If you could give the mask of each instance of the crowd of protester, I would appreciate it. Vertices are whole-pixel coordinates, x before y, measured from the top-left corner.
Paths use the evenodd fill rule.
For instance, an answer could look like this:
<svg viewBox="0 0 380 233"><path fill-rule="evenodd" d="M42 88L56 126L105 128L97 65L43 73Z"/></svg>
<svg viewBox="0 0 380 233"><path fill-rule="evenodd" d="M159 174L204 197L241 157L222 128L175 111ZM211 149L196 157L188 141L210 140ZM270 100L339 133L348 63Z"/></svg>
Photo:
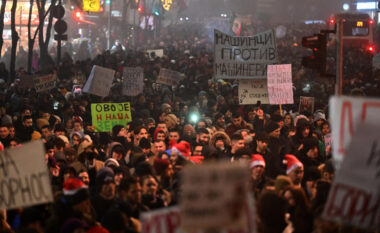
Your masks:
<svg viewBox="0 0 380 233"><path fill-rule="evenodd" d="M60 78L55 88L45 93L38 93L32 88L23 88L19 79L9 81L6 66L0 65L1 90L0 97L0 140L4 148L15 148L34 140L43 140L46 149L45 158L53 186L54 203L5 211L0 214L0 232L141 232L140 216L143 212L177 205L179 200L181 169L188 164L199 164L216 161L222 161L246 163L250 173L250 189L256 201L258 232L361 232L355 229L323 220L321 216L334 175L330 145L326 144L325 136L331 134L327 108L329 94L333 94L333 83L312 81L318 76L300 66L300 61L305 52L300 45L300 38L319 29L289 26L288 34L277 41L280 63L292 63L295 105L276 106L256 104L252 105L239 105L237 80L213 80L213 44L207 33L191 24L191 28L183 27L168 28L160 37L133 48L128 44L116 46L113 50L90 55L86 60L74 60L71 54L65 52L60 65L51 64L43 67L35 67L35 74L55 73ZM132 121L125 125L115 125L109 133L97 133L91 121L91 104L101 102L131 102ZM88 77L94 64L116 70L114 84L108 97L102 98L72 88L82 76ZM121 83L123 66L144 67L144 92L134 97L122 96ZM376 79L372 76L369 85L357 76L344 84L346 93L375 96ZM185 74L186 78L176 87L169 87L155 82L161 68L168 68ZM298 100L301 95L315 97L315 112L298 112ZM145 49L164 49L164 57L145 53ZM27 72L21 67L18 71L19 78ZM310 83L309 89L304 87Z"/></svg>

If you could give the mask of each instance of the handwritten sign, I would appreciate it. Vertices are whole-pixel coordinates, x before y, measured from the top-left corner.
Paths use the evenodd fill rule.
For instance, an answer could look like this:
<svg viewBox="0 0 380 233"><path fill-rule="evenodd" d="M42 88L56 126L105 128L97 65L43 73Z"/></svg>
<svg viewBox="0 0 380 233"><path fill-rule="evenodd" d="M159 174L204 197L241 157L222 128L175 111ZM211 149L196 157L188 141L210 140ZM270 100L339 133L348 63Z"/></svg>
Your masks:
<svg viewBox="0 0 380 233"><path fill-rule="evenodd" d="M353 136L344 159L341 164L341 168L337 173L331 188L327 204L324 210L323 217L328 220L351 225L370 230L380 229L380 173L380 128L378 124L359 124L357 130Z"/></svg>
<svg viewBox="0 0 380 233"><path fill-rule="evenodd" d="M239 80L239 86L238 90L239 100L239 104L243 105L250 104L256 104L258 100L259 102L260 100L262 104L269 104L267 81L266 79L252 79L248 80Z"/></svg>
<svg viewBox="0 0 380 233"><path fill-rule="evenodd" d="M36 90L36 92L40 93L41 92L48 91L54 88L56 84L57 76L52 74L48 75L39 77L35 77L33 78L34 86Z"/></svg>
<svg viewBox="0 0 380 233"><path fill-rule="evenodd" d="M343 96L341 97L332 97L329 102L329 114L331 118L332 138L333 138L332 151L333 155L334 163L337 169L339 169L340 164L342 161L346 152L346 147L350 144L352 136L354 135L359 123L378 124L380 113L380 99L370 98L361 98L347 97Z"/></svg>
<svg viewBox="0 0 380 233"><path fill-rule="evenodd" d="M157 78L157 83L166 84L164 85L173 86L177 86L180 81L184 79L184 75L182 73L175 71L163 68L161 68L160 71L159 75Z"/></svg>
<svg viewBox="0 0 380 233"><path fill-rule="evenodd" d="M315 112L314 111L315 100L314 97L310 97L300 96L299 108L299 112L307 111L311 113Z"/></svg>
<svg viewBox="0 0 380 233"><path fill-rule="evenodd" d="M92 94L99 96L104 97L108 95L111 87L115 72L114 70L105 68L100 66L94 65L91 72L89 77L83 89L83 93L84 92Z"/></svg>
<svg viewBox="0 0 380 233"><path fill-rule="evenodd" d="M141 93L143 92L144 82L143 78L144 74L143 73L143 69L139 67L135 68L131 67L125 67L123 71L123 95L132 96L136 96Z"/></svg>
<svg viewBox="0 0 380 233"><path fill-rule="evenodd" d="M91 104L92 123L94 126L96 132L111 132L113 126L118 125L126 125L127 123L132 121L130 106L129 101L124 103L97 103Z"/></svg>
<svg viewBox="0 0 380 233"><path fill-rule="evenodd" d="M92 12L100 12L100 4L101 6L100 2L102 1L98 0L83 0L83 11Z"/></svg>
<svg viewBox="0 0 380 233"><path fill-rule="evenodd" d="M216 79L254 79L252 78L262 79L267 77L267 65L277 63L277 52L275 44L275 37L272 29L250 37L233 37L214 29L214 49L215 63L214 68Z"/></svg>
<svg viewBox="0 0 380 233"><path fill-rule="evenodd" d="M188 228L196 226L200 228L219 228L233 225L242 214L244 205L246 201L248 178L248 169L240 164L222 163L214 163L212 164L206 164L199 166L186 166L183 171L182 190L180 202L181 217L183 227Z"/></svg>
<svg viewBox="0 0 380 233"><path fill-rule="evenodd" d="M44 147L42 141L34 141L18 148L5 150L0 152L0 209L11 209L46 203L53 201L52 191L50 183L50 179L45 159Z"/></svg>
<svg viewBox="0 0 380 233"><path fill-rule="evenodd" d="M283 64L281 65L268 65L267 77L268 85L268 90L269 100L270 104L293 104L294 102L293 98L292 79L292 75L291 64Z"/></svg>

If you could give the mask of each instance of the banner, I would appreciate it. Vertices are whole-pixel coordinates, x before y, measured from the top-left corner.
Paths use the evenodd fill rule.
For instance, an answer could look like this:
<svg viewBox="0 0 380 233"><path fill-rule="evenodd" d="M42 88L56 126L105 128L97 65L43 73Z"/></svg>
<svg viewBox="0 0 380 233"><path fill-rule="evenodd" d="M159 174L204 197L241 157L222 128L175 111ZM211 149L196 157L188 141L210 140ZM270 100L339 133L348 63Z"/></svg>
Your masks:
<svg viewBox="0 0 380 233"><path fill-rule="evenodd" d="M248 168L240 164L222 163L204 164L200 166L195 165L183 167L180 206L182 225L185 228L194 228L194 226L205 229L214 228L220 229L224 227L233 226L238 218L242 216L245 202L247 204L248 182Z"/></svg>
<svg viewBox="0 0 380 233"><path fill-rule="evenodd" d="M344 224L352 225L357 227L375 231L380 229L380 137L380 128L378 123L374 124L359 124L357 130L353 136L340 168L337 172L330 190L329 197L323 213L323 218L329 221L333 221Z"/></svg>
<svg viewBox="0 0 380 233"><path fill-rule="evenodd" d="M292 71L291 64L283 64L281 65L268 65L267 82L268 80L268 90L269 100L270 104L293 104L294 102L293 98L292 77Z"/></svg>
<svg viewBox="0 0 380 233"><path fill-rule="evenodd" d="M141 93L143 92L144 82L143 78L144 76L143 69L139 67L133 68L135 67L125 67L123 71L123 85L122 89L123 91L123 95L132 96L136 96Z"/></svg>
<svg viewBox="0 0 380 233"><path fill-rule="evenodd" d="M253 104L257 104L257 101L261 101L261 104L269 104L268 92L267 81L266 79L252 79L250 80L239 80L238 94L239 96L239 104L242 105Z"/></svg>
<svg viewBox="0 0 380 233"><path fill-rule="evenodd" d="M38 77L34 77L33 80L34 86L37 93L38 93L51 90L51 89L55 88L57 77L56 75L52 74L48 75Z"/></svg>
<svg viewBox="0 0 380 233"><path fill-rule="evenodd" d="M45 160L45 150L42 141L38 140L30 143L24 144L20 147L12 149L8 149L0 152L0 209L8 210L20 207L24 207L51 202L53 201L53 198L49 174Z"/></svg>
<svg viewBox="0 0 380 233"><path fill-rule="evenodd" d="M89 93L95 95L103 97L108 96L111 87L115 72L114 70L95 65L94 65L91 72L89 77L83 89L83 92Z"/></svg>
<svg viewBox="0 0 380 233"><path fill-rule="evenodd" d="M277 52L275 44L275 37L272 29L250 37L233 37L214 29L214 50L215 62L214 66L215 76L218 79L263 79L267 77L267 65L277 63Z"/></svg>
<svg viewBox="0 0 380 233"><path fill-rule="evenodd" d="M127 123L132 121L130 106L129 101L124 103L97 103L91 104L92 125L95 127L95 132L111 132L114 125L120 125L118 124L125 126Z"/></svg>
<svg viewBox="0 0 380 233"><path fill-rule="evenodd" d="M359 123L378 124L380 113L380 99L370 98L359 98L342 96L340 97L334 97L330 98L329 105L329 115L331 119L332 139L332 149L333 157L336 168L339 168L340 164L342 161L346 152L346 147L350 144L352 136L356 133L357 127Z"/></svg>
<svg viewBox="0 0 380 233"><path fill-rule="evenodd" d="M149 58L152 58L151 53L154 52L156 57L160 57L160 58L164 56L164 50L162 49L150 49L152 50L147 50L145 51L149 54Z"/></svg>
<svg viewBox="0 0 380 233"><path fill-rule="evenodd" d="M182 73L168 69L162 68L161 67L159 75L156 82L170 86L177 86L180 81L184 79L184 75Z"/></svg>
<svg viewBox="0 0 380 233"><path fill-rule="evenodd" d="M310 97L300 96L299 109L299 113L306 111L311 112L309 113L314 113L314 109L315 101L314 97Z"/></svg>
<svg viewBox="0 0 380 233"><path fill-rule="evenodd" d="M83 11L88 12L100 12L100 0L83 0Z"/></svg>

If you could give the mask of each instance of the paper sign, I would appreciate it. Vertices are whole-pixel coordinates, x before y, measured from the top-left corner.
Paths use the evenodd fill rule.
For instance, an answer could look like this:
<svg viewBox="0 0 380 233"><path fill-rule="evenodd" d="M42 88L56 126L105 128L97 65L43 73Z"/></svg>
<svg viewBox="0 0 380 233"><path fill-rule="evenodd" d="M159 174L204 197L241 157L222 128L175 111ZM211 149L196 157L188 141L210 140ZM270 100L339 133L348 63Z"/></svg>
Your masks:
<svg viewBox="0 0 380 233"><path fill-rule="evenodd" d="M33 80L35 89L37 93L38 93L51 90L52 89L55 87L56 83L57 76L52 74L48 75L47 75L39 77L34 77Z"/></svg>
<svg viewBox="0 0 380 233"><path fill-rule="evenodd" d="M332 146L332 136L330 132L328 135L327 133L324 137L324 143L326 148L330 146Z"/></svg>
<svg viewBox="0 0 380 233"><path fill-rule="evenodd" d="M26 89L33 88L34 86L33 75L24 75L20 76L20 87L24 89Z"/></svg>
<svg viewBox="0 0 380 233"><path fill-rule="evenodd" d="M327 220L350 225L370 230L380 229L380 146L380 129L379 124L369 124L359 124L357 130L353 136L344 159L341 164L340 170L336 174L334 181L330 190L328 201L324 210L323 217Z"/></svg>
<svg viewBox="0 0 380 233"><path fill-rule="evenodd" d="M154 52L156 57L160 57L160 58L164 56L164 50L162 49L151 49L153 50L149 50L145 51L149 54L150 59L151 57L152 59L151 54L153 52Z"/></svg>
<svg viewBox="0 0 380 233"><path fill-rule="evenodd" d="M195 226L206 229L209 228L220 228L233 225L242 215L243 207L247 201L246 197L248 186L247 188L249 174L248 169L240 164L222 163L214 163L210 164L204 164L200 166L186 166L183 171L182 175L182 185L180 203L182 226L186 228L191 228Z"/></svg>
<svg viewBox="0 0 380 233"><path fill-rule="evenodd" d="M356 130L359 123L378 124L379 120L380 112L380 99L370 98L361 98L347 97L344 96L340 97L332 97L329 102L329 115L331 118L331 127L332 131L333 143L332 149L333 157L336 168L338 168L345 155L347 146L350 144L352 136L354 135Z"/></svg>
<svg viewBox="0 0 380 233"><path fill-rule="evenodd" d="M309 113L314 113L314 108L315 102L314 97L310 97L300 96L299 111L300 113L306 111L311 112Z"/></svg>
<svg viewBox="0 0 380 233"><path fill-rule="evenodd" d="M170 86L177 86L180 81L184 78L184 75L182 73L175 71L163 68L161 68L160 71L159 75L156 82Z"/></svg>
<svg viewBox="0 0 380 233"><path fill-rule="evenodd" d="M239 103L240 105L253 104L257 104L257 101L261 101L261 104L269 104L267 81L266 79L253 79L249 80L239 80L239 89L238 87Z"/></svg>
<svg viewBox="0 0 380 233"><path fill-rule="evenodd" d="M83 89L83 92L89 93L95 95L103 97L108 96L112 83L114 76L115 71L114 70L105 68L100 66L94 65L91 72L89 77Z"/></svg>
<svg viewBox="0 0 380 233"><path fill-rule="evenodd" d="M143 78L144 74L143 73L143 69L138 67L137 68L129 67L125 67L123 71L123 95L132 96L136 96L141 93L143 92L144 82Z"/></svg>
<svg viewBox="0 0 380 233"><path fill-rule="evenodd" d="M267 73L268 89L269 100L270 104L294 104L293 96L292 79L292 75L291 64L283 64L281 65L268 65L268 69Z"/></svg>
<svg viewBox="0 0 380 233"><path fill-rule="evenodd" d="M42 141L36 141L25 144L21 147L12 149L8 149L0 152L0 209L11 209L52 202L53 198L49 174L45 160L44 147Z"/></svg>
<svg viewBox="0 0 380 233"><path fill-rule="evenodd" d="M267 65L277 63L277 52L275 44L275 37L272 29L250 37L233 37L214 29L214 54L215 62L214 66L215 76L218 79L262 79L267 77Z"/></svg>
<svg viewBox="0 0 380 233"><path fill-rule="evenodd" d="M83 11L90 12L100 12L100 0L83 0Z"/></svg>
<svg viewBox="0 0 380 233"><path fill-rule="evenodd" d="M127 123L132 121L130 106L129 101L124 103L97 103L91 104L91 108L92 122L96 132L111 132L114 125L121 125L125 126Z"/></svg>

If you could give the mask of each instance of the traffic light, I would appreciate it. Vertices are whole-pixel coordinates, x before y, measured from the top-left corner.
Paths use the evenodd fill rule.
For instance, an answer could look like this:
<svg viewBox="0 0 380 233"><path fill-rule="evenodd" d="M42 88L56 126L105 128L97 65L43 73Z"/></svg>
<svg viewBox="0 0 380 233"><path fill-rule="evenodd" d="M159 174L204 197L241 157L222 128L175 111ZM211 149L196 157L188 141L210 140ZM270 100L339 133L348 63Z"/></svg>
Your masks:
<svg viewBox="0 0 380 233"><path fill-rule="evenodd" d="M309 68L313 69L317 71L321 74L325 74L326 72L326 67L327 45L327 34L316 34L313 36L302 37L302 46L308 48L312 49L313 53L313 55L311 56L307 56L302 58L302 65L308 68Z"/></svg>
<svg viewBox="0 0 380 233"><path fill-rule="evenodd" d="M73 16L76 21L81 21L82 17L82 12L79 10L75 10Z"/></svg>
<svg viewBox="0 0 380 233"><path fill-rule="evenodd" d="M111 0L105 0L105 4L108 5L112 4L111 3Z"/></svg>

